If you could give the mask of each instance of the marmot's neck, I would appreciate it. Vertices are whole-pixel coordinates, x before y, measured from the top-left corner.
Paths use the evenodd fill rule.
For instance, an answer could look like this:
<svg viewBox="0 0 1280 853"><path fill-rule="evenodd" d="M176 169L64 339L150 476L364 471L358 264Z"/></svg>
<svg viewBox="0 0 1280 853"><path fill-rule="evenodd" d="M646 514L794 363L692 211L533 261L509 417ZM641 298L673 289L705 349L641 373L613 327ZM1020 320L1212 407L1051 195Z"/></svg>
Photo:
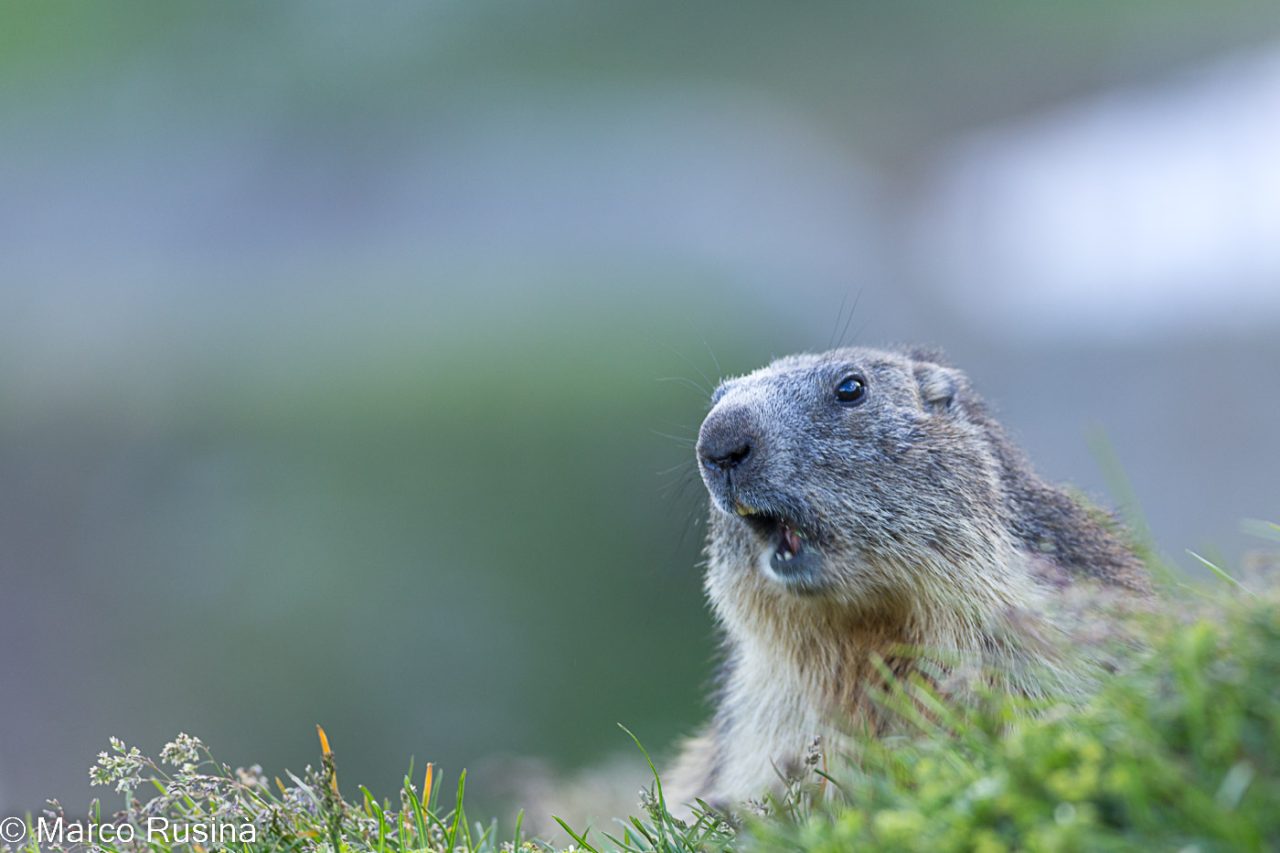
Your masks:
<svg viewBox="0 0 1280 853"><path fill-rule="evenodd" d="M797 673L813 682L850 682L869 675L878 668L877 660L896 671L908 669L907 661L914 656L981 654L997 618L980 618L958 613L934 614L909 605L855 608L830 602L793 599L771 602L772 606L729 625L731 639L742 654Z"/></svg>
<svg viewBox="0 0 1280 853"><path fill-rule="evenodd" d="M1022 641L1022 623L1042 623L1042 587L1028 575L1018 553L1009 552L1008 561L980 572L978 567L916 566L919 582L896 596L887 594L865 604L785 593L757 574L745 572L716 573L708 588L728 635L731 656L740 656L757 673L789 673L810 696L845 704L869 683L880 683L883 668L900 677L916 669L941 670L956 662L965 665L1016 662L1035 657L1035 650Z"/></svg>
<svg viewBox="0 0 1280 853"><path fill-rule="evenodd" d="M842 612L833 610L802 622L791 619L774 619L731 644L731 653L758 682L753 690L801 691L816 708L844 712L875 723L879 716L869 694L887 685L886 676L902 682L917 673L944 692L966 691L976 684L1002 683L1003 688L1027 695L1040 695L1055 685L1041 683L1046 678L1042 664L1054 656L1055 629L1041 615L1024 610L1016 614L1001 614L981 623L958 619L913 620L892 612Z"/></svg>

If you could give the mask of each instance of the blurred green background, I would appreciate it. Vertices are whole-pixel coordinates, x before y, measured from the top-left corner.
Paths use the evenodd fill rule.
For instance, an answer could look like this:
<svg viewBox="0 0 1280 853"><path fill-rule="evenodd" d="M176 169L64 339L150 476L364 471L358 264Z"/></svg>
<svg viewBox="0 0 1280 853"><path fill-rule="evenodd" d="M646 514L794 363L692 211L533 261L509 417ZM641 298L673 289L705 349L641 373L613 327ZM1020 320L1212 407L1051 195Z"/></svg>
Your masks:
<svg viewBox="0 0 1280 853"><path fill-rule="evenodd" d="M110 734L153 751L180 729L200 735L230 764L262 763L270 773L316 761L313 723L326 725L346 779L389 793L412 757L507 774L502 756L534 756L565 772L627 750L621 720L660 754L699 722L715 644L697 569L704 504L689 450L713 380L837 338L855 300L848 339L940 343L968 370L1045 472L1105 497L1107 484L1085 440L1091 428L1110 436L1162 548L1179 560L1186 546L1237 559L1249 548L1235 526L1242 516L1280 517L1277 480L1280 182L1266 170L1280 144L1280 12L1274 3L701 4L13 3L0 26L0 814L60 798L74 814L89 797L85 770Z"/></svg>

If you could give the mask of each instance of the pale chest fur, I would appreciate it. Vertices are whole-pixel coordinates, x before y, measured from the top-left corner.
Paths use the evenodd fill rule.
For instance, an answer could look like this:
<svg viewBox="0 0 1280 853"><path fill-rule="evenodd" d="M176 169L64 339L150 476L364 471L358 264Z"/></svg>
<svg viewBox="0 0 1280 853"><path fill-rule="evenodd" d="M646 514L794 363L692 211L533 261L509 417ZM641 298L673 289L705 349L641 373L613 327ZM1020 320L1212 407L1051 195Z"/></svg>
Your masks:
<svg viewBox="0 0 1280 853"><path fill-rule="evenodd" d="M812 599L782 598L747 573L713 575L708 586L732 649L707 756L709 764L700 795L726 804L761 795L761 780L779 781L782 774L791 773L818 737L827 756L848 754L847 740L853 732L877 731L883 720L872 693L883 684L882 665L901 677L917 660L903 648L928 649L961 659L987 658L991 653L997 606L987 611L982 624L954 618L935 620L922 613L857 614L844 607ZM1037 601L1034 585L1012 584L1025 603ZM1002 643L997 653L1003 657L1012 650Z"/></svg>
<svg viewBox="0 0 1280 853"><path fill-rule="evenodd" d="M816 737L828 748L837 744L843 735L830 724L841 717L836 707L841 701L831 693L831 686L815 674L780 666L777 656L746 647L742 649L731 678L725 686L723 710L727 711L718 722L716 737L719 747L712 794L717 800L734 802L761 795L761 779L779 780L785 774L791 774Z"/></svg>

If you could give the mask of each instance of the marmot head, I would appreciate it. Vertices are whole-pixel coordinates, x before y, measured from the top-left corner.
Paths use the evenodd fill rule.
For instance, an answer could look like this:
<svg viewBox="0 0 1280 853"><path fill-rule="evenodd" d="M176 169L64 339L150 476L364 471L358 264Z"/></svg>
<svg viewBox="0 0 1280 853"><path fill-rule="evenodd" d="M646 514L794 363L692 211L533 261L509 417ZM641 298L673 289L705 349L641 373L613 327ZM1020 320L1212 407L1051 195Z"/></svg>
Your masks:
<svg viewBox="0 0 1280 853"><path fill-rule="evenodd" d="M991 427L963 374L932 353L846 348L821 354L786 357L746 376L725 380L714 394L695 449L701 473L712 500L710 545L712 572L736 575L709 579L710 584L760 584L788 597L819 597L860 605L947 600L982 600L981 589L1000 582L983 572L1001 572L1008 562L1009 535L1005 526L999 466L991 445Z"/></svg>

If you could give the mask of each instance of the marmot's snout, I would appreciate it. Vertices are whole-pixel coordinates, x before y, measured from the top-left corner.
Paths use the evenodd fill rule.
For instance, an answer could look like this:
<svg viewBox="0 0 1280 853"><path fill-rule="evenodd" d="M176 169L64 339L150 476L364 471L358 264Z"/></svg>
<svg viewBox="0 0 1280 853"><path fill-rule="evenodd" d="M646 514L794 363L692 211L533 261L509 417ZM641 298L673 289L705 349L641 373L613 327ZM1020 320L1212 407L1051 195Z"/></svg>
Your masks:
<svg viewBox="0 0 1280 853"><path fill-rule="evenodd" d="M800 522L795 500L784 494L771 480L768 442L751 405L731 402L715 407L705 420L700 430L696 451L703 479L715 505L725 514L739 518L744 530L749 530L769 573L780 580L807 587L816 583L822 561L805 526Z"/></svg>
<svg viewBox="0 0 1280 853"><path fill-rule="evenodd" d="M696 450L698 462L705 485L718 508L729 514L742 514L744 509L755 505L767 477L767 442L754 413L749 406L738 403L716 406L707 416L700 429Z"/></svg>

